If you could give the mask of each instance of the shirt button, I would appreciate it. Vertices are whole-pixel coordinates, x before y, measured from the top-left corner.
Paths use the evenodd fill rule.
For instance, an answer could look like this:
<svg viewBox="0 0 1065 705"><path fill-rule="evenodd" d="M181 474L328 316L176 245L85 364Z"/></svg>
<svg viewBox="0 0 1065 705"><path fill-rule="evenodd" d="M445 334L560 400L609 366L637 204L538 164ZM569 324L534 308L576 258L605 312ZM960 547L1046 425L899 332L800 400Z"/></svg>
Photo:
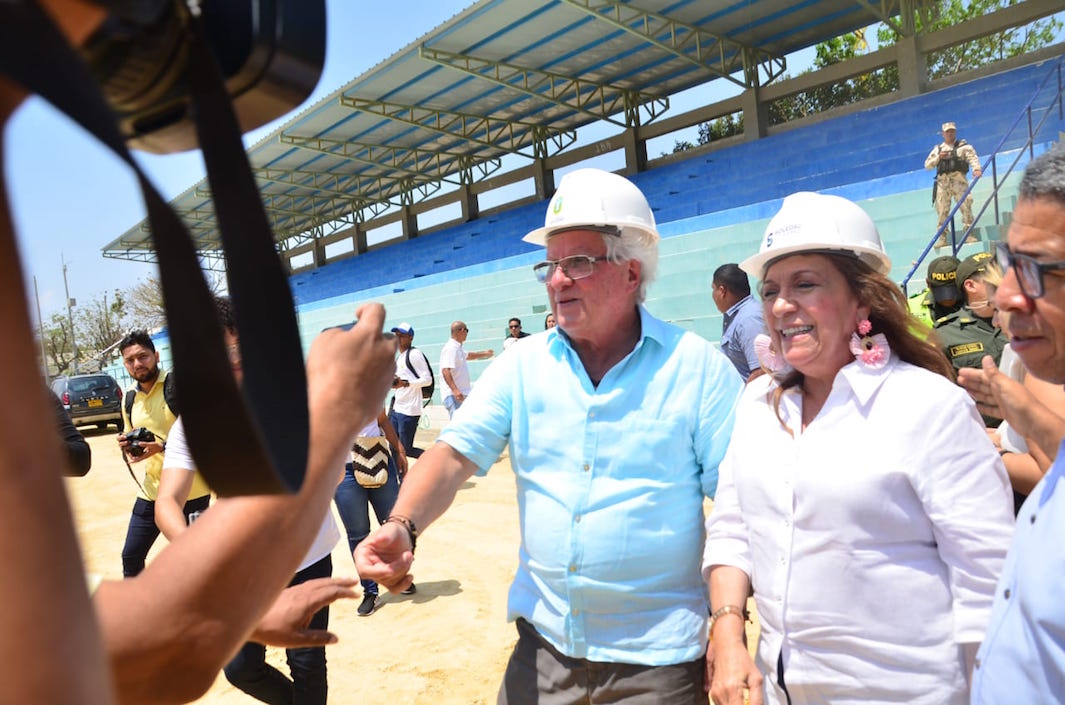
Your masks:
<svg viewBox="0 0 1065 705"><path fill-rule="evenodd" d="M590 412L588 417L594 419L596 415L595 412Z"/></svg>
<svg viewBox="0 0 1065 705"><path fill-rule="evenodd" d="M1032 525L1036 521L1036 517L1035 513L1033 513L1030 518L1030 522Z"/></svg>
<svg viewBox="0 0 1065 705"><path fill-rule="evenodd" d="M577 566L572 564L569 567L569 572L574 573L577 571Z"/></svg>
<svg viewBox="0 0 1065 705"><path fill-rule="evenodd" d="M1011 592L1009 588L1006 588L1004 592L1004 598L1008 600L1011 596Z"/></svg>
<svg viewBox="0 0 1065 705"><path fill-rule="evenodd" d="M581 517L580 515L576 515L575 520L576 523L580 523L581 521Z"/></svg>
<svg viewBox="0 0 1065 705"><path fill-rule="evenodd" d="M582 466L583 471L589 471L590 469L590 465L586 463Z"/></svg>
<svg viewBox="0 0 1065 705"><path fill-rule="evenodd" d="M974 661L974 667L978 670L981 666L981 660L977 657Z"/></svg>

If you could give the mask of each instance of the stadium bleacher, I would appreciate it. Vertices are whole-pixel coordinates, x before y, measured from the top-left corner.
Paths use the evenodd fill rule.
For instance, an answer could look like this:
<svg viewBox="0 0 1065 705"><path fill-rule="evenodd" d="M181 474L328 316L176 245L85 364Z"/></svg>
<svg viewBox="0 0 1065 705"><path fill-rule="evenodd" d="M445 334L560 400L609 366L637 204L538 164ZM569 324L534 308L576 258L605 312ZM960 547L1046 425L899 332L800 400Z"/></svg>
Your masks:
<svg viewBox="0 0 1065 705"><path fill-rule="evenodd" d="M741 260L756 250L766 223L785 195L802 189L834 193L857 201L875 219L893 262L892 278L900 282L932 236L936 223L931 201L932 172L923 170L923 159L939 138L939 124L950 119L959 123L959 135L974 145L984 161L1047 74L1049 61L1000 73L853 114L831 118L754 141L704 153L632 176L650 200L663 237L658 278L649 291L647 305L652 313L716 342L722 319L710 300L709 279L717 265ZM320 329L350 321L358 302L381 301L388 309L388 326L408 320L416 330L415 342L435 364L452 320L463 319L471 330L466 349L492 348L500 354L509 316L520 316L527 332L538 332L548 308L544 288L533 277L529 267L542 258L542 250L522 242L521 236L542 223L545 203L533 203L295 274L291 278L305 351ZM978 224L979 245L968 245L962 255L998 237L999 228L987 214ZM1034 153L1044 150L1065 126L1056 109ZM999 198L1005 223L1019 177L1019 170L1007 180ZM998 156L999 163L1011 161L1026 137L1020 130ZM986 175L973 191L977 205L985 201L993 186ZM488 362L470 362L473 380Z"/></svg>

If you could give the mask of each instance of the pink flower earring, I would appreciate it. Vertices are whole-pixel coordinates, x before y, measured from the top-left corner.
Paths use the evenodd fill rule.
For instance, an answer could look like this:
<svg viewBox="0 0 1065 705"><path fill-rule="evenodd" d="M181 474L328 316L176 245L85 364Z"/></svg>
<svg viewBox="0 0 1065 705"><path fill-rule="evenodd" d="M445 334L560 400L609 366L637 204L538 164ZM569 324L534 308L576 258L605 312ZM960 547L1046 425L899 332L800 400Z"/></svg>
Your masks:
<svg viewBox="0 0 1065 705"><path fill-rule="evenodd" d="M871 369L876 370L883 368L887 363L890 357L890 347L884 334L880 333L870 336L872 325L868 319L863 319L858 324L856 332L852 334L849 346L850 350L863 365Z"/></svg>
<svg viewBox="0 0 1065 705"><path fill-rule="evenodd" d="M779 377L792 371L793 368L787 363L783 355L773 350L771 338L765 334L757 334L753 342L754 348L760 364L769 374Z"/></svg>

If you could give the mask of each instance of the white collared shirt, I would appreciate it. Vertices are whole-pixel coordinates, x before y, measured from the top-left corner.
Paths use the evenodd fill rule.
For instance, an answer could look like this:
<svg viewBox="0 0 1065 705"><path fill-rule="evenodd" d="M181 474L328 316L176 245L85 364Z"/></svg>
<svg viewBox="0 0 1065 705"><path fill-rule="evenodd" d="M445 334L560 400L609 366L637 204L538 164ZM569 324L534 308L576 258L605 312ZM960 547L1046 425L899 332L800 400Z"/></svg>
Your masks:
<svg viewBox="0 0 1065 705"><path fill-rule="evenodd" d="M783 656L785 682L793 703L967 703L967 686L960 644L980 642L987 626L994 589L1013 530L1012 497L1006 472L967 393L943 377L893 358L878 372L856 362L842 368L819 415L803 431L800 393L794 389L784 394L779 408L794 437L778 421L768 393L777 384L768 376L750 383L741 402L730 447L722 463L716 503L708 521L704 571L717 564L739 567L751 577L762 627L757 662L767 685L767 702L779 702L783 693L775 687L778 657Z"/></svg>

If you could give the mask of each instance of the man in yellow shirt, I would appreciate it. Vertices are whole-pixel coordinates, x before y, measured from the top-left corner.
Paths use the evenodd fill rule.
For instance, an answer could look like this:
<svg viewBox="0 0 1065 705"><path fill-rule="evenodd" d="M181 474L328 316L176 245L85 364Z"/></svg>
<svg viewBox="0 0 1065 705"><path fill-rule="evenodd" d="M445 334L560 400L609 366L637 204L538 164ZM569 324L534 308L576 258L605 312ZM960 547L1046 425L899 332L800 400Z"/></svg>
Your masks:
<svg viewBox="0 0 1065 705"><path fill-rule="evenodd" d="M172 405L176 404L173 389L173 381L159 366L159 355L147 333L143 331L133 331L120 342L119 349L127 371L136 382L131 391L134 395L131 403L123 403L124 433L118 436L118 443L130 464L140 464L144 469L143 482L138 481L140 489L132 510L122 553L123 577L134 577L144 569L146 556L160 533L155 521L155 507L166 439L176 418L177 411ZM183 509L187 521L190 514L204 511L208 507L210 491L202 477L197 473ZM145 429L155 437L152 441L130 440L126 435L135 429Z"/></svg>

